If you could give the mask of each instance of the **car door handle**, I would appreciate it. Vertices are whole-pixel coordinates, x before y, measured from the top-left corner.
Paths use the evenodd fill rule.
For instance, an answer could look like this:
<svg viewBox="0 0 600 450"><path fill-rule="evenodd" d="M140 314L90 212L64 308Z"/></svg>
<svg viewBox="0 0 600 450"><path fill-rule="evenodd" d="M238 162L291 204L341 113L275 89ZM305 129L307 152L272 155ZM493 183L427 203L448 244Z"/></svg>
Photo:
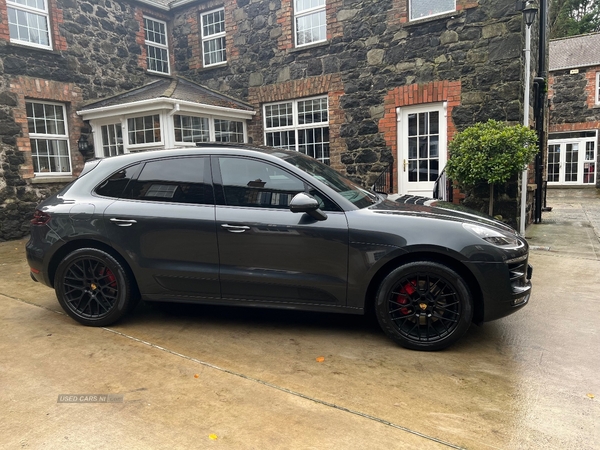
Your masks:
<svg viewBox="0 0 600 450"><path fill-rule="evenodd" d="M220 225L228 231L234 233L242 233L251 228L247 226L237 226L226 224L224 224Z"/></svg>
<svg viewBox="0 0 600 450"><path fill-rule="evenodd" d="M137 221L132 219L130 220L114 218L111 218L110 221L114 223L118 226L123 227L128 227L136 223L137 223Z"/></svg>

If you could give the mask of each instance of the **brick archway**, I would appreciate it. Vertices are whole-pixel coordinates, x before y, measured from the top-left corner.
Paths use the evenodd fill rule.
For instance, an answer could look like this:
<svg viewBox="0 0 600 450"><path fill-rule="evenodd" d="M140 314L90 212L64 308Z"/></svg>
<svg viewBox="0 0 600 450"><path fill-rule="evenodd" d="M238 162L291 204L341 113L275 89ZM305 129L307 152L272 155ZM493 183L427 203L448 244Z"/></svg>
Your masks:
<svg viewBox="0 0 600 450"><path fill-rule="evenodd" d="M397 161L398 149L397 142L398 136L396 108L400 107L420 105L431 103L447 102L447 142L449 142L456 132L456 128L452 119L452 112L453 108L460 105L461 95L461 81L446 81L436 81L425 84L416 84L401 86L389 91L384 99L384 116L379 122L379 130L383 135L387 146L392 150L392 154L395 162L393 173L394 179L398 180L398 166Z"/></svg>

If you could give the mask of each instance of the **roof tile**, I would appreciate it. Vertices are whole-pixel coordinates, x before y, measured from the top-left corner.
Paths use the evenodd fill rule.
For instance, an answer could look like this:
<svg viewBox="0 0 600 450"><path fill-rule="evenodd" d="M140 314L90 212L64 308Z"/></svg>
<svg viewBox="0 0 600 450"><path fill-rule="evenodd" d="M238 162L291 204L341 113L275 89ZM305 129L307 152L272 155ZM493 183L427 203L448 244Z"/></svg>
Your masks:
<svg viewBox="0 0 600 450"><path fill-rule="evenodd" d="M596 65L600 65L600 33L589 34L571 37L550 41L549 60L549 70L554 71L558 70Z"/></svg>
<svg viewBox="0 0 600 450"><path fill-rule="evenodd" d="M241 101L217 92L211 90L203 86L181 77L175 77L173 78L162 78L135 89L120 94L87 104L80 109L82 111L111 106L122 105L139 101L163 98L169 98L193 102L200 104L230 108L248 111L255 110L251 106Z"/></svg>

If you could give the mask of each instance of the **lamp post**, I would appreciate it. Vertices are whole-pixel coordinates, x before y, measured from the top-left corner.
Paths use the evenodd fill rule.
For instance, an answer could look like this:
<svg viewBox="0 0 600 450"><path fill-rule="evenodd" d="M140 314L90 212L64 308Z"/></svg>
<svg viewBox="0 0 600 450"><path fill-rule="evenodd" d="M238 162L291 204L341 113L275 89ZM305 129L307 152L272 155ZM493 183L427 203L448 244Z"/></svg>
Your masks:
<svg viewBox="0 0 600 450"><path fill-rule="evenodd" d="M536 17L538 9L530 5L525 8L529 2L524 2L522 12L526 27L525 48L525 64L524 79L525 83L524 90L524 108L523 125L529 128L530 91L531 52L531 27ZM526 211L528 176L528 169L526 165L521 176L521 198L520 231L521 235L525 236Z"/></svg>

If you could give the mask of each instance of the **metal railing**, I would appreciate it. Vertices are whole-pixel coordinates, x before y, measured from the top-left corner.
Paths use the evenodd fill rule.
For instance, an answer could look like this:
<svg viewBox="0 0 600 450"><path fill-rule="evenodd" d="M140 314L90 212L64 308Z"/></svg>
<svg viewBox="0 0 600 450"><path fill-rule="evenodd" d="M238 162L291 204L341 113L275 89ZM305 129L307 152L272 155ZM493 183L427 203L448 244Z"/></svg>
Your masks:
<svg viewBox="0 0 600 450"><path fill-rule="evenodd" d="M390 162L386 168L382 171L376 180L372 187L372 190L379 193L392 194L394 186L393 183L393 162Z"/></svg>
<svg viewBox="0 0 600 450"><path fill-rule="evenodd" d="M434 185L433 198L444 201L451 202L453 201L453 181L448 178L444 169L437 179Z"/></svg>

